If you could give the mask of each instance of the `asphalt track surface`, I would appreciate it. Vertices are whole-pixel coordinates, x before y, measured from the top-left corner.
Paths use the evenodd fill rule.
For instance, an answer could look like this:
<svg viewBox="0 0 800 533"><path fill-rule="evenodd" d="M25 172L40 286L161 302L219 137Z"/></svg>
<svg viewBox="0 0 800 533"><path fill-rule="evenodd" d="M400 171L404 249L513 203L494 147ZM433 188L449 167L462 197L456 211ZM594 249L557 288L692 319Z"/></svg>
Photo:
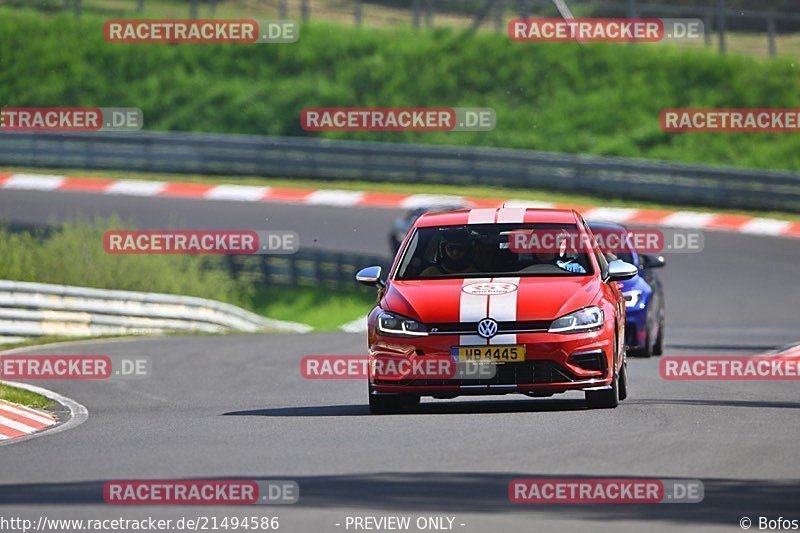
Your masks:
<svg viewBox="0 0 800 533"><path fill-rule="evenodd" d="M455 531L736 531L745 515L757 525L758 517L800 519L799 394L798 382L712 382L666 381L659 378L658 358L629 360L630 397L615 410L587 411L579 393L534 400L522 396L424 401L418 413L377 417L367 414L365 384L351 381L311 381L300 378L299 363L304 354L366 354L365 338L355 333L170 337L109 341L29 352L152 357L153 376L138 380L87 382L38 382L89 407L89 420L72 430L0 448L0 516L71 518L238 516L278 516L284 532L344 531L345 516L455 516ZM666 289L667 309L666 355L751 355L798 339L800 241L708 232L703 253L670 255L661 276ZM146 198L122 198L47 192L5 191L0 192L0 218L20 224L114 212L150 227L169 224L201 228L289 229L299 232L302 245L374 253L386 250L386 231L399 211ZM293 506L220 508L111 507L102 502L102 485L109 479L219 478L292 479L300 483L300 501ZM507 499L507 485L513 478L586 476L702 479L705 485L705 501L697 504L541 506L512 505Z"/></svg>

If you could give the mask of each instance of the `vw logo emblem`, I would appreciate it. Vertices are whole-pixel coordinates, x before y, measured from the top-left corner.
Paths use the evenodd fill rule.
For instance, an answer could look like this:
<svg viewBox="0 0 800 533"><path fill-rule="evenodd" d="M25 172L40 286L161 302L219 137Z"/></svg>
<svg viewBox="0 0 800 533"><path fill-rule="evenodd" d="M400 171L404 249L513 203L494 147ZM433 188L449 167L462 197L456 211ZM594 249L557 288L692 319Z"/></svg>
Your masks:
<svg viewBox="0 0 800 533"><path fill-rule="evenodd" d="M497 334L498 328L497 322L493 319L489 318L485 318L478 323L477 330L478 334L482 337L488 339L493 337Z"/></svg>

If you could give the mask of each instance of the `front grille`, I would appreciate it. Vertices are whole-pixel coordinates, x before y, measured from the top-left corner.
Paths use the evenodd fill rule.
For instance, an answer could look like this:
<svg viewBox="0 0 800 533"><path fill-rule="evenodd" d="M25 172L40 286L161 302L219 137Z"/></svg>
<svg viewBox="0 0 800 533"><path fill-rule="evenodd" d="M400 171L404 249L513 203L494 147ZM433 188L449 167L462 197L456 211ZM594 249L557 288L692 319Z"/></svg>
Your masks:
<svg viewBox="0 0 800 533"><path fill-rule="evenodd" d="M498 334L516 332L543 332L549 329L551 321L498 321ZM438 335L449 334L477 334L478 322L459 322L455 323L432 323L426 324L430 334Z"/></svg>
<svg viewBox="0 0 800 533"><path fill-rule="evenodd" d="M527 361L522 363L497 364L497 374L489 379L417 379L400 382L387 380L376 380L375 384L390 384L414 386L454 386L540 384L570 382L578 379L573 374L553 361Z"/></svg>

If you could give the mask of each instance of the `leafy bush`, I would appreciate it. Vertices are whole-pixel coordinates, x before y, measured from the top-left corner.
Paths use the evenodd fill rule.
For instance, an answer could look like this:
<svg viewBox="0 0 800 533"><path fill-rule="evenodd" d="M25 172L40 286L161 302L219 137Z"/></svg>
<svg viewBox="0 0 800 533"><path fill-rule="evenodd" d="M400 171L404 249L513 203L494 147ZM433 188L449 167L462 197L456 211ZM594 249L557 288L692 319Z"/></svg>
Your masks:
<svg viewBox="0 0 800 533"><path fill-rule="evenodd" d="M659 126L659 112L667 107L800 107L800 71L791 59L764 60L700 50L682 50L665 45L592 45L513 43L506 36L481 32L473 34L451 29L425 30L415 34L409 29L368 29L315 23L302 28L299 42L287 45L109 44L102 37L103 19L91 16L48 15L0 9L0 101L9 106L129 106L143 108L147 129L290 135L309 135L298 125L301 109L313 106L424 106L493 107L497 113L497 128L491 132L322 133L333 138L493 146L652 158L737 166L800 169L800 136L791 134L663 133Z"/></svg>

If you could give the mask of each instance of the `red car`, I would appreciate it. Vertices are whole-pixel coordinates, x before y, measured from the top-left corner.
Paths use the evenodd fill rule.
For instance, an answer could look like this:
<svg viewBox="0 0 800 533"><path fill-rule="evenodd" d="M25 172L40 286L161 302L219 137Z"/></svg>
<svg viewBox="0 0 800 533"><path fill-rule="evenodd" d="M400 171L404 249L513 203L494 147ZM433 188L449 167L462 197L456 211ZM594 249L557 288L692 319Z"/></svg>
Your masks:
<svg viewBox="0 0 800 533"><path fill-rule="evenodd" d="M379 287L378 304L367 318L370 365L368 389L370 410L374 415L405 410L418 406L421 397L450 398L462 395L487 395L519 393L537 397L582 390L590 408L613 408L628 395L624 345L625 302L616 282L636 276L637 267L621 261L607 262L581 215L569 209L488 208L421 215L405 238L386 280L382 279L380 266L363 269L355 276L359 282ZM537 234L561 233L580 237L581 246L563 243L557 249L513 247L518 235Z"/></svg>

